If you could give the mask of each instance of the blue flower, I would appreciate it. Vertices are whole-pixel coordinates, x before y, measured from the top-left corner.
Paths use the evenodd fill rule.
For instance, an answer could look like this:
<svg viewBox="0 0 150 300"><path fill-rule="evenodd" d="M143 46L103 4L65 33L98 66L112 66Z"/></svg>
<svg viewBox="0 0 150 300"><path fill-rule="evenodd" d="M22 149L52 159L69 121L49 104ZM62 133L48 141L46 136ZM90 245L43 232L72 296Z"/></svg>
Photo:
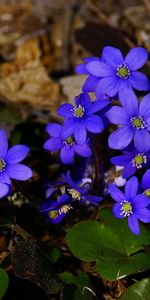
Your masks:
<svg viewBox="0 0 150 300"><path fill-rule="evenodd" d="M134 234L139 235L140 231L138 220L142 221L144 223L149 223L150 221L150 211L146 208L149 204L149 199L142 194L137 195L138 187L138 181L136 177L131 177L127 182L125 186L125 193L124 193L118 189L115 185L111 184L109 187L109 191L112 198L117 202L113 207L113 213L116 218L126 218L127 216L128 221L128 225L130 229Z"/></svg>
<svg viewBox="0 0 150 300"><path fill-rule="evenodd" d="M55 123L52 123L47 125L46 130L50 136L50 137L44 145L44 149L48 150L52 152L60 151L60 158L63 163L66 164L72 163L74 158L75 153L83 157L90 157L92 154L92 152L87 142L86 142L82 145L78 144L74 139L73 135L65 139L62 138L63 126Z"/></svg>
<svg viewBox="0 0 150 300"><path fill-rule="evenodd" d="M77 97L75 97L75 108L73 105L69 104L62 104L58 109L58 115L59 115L65 118L65 123L64 123L62 135L63 139L67 139L69 137L74 134L75 141L80 144L84 144L87 138L87 131L94 133L99 133L103 131L104 127L103 121L101 117L96 115L95 113L107 106L109 104L109 100L101 100L93 102L91 102L91 100L88 94L84 93L83 93Z"/></svg>
<svg viewBox="0 0 150 300"><path fill-rule="evenodd" d="M102 92L112 97L119 93L119 99L123 94L125 89L133 89L141 90L145 91L150 89L150 84L147 76L137 70L142 67L145 63L148 57L148 53L145 48L140 47L134 48L129 51L125 58L123 56L119 49L112 47L108 46L104 47L102 55L102 61L95 60L87 63L86 68L90 75L93 75L97 77L100 77L99 82L96 87L96 92L97 98Z"/></svg>
<svg viewBox="0 0 150 300"><path fill-rule="evenodd" d="M10 187L9 185L4 183L0 183L0 198L4 197L5 196L9 193Z"/></svg>
<svg viewBox="0 0 150 300"><path fill-rule="evenodd" d="M148 152L146 152L142 153L135 149L136 150L130 151L125 151L124 150L123 155L117 156L111 158L111 162L115 165L124 167L122 174L123 178L127 178L131 176L138 170L148 167L149 164L150 166L150 153Z"/></svg>
<svg viewBox="0 0 150 300"><path fill-rule="evenodd" d="M67 182L67 191L70 195L73 200L79 200L81 204L86 204L91 203L94 205L99 205L99 202L103 200L102 197L97 196L89 194L90 186L87 184L85 184L85 180L83 181L84 183L82 186L82 181L78 184L74 181L72 179L70 175L70 171L68 171L66 175L63 175L63 179L66 184Z"/></svg>
<svg viewBox="0 0 150 300"><path fill-rule="evenodd" d="M149 131L150 127L150 94L146 95L139 104L137 98L135 94L132 90L124 90L124 94L120 100L123 106L124 107L114 106L106 113L106 115L111 123L119 125L119 128L110 134L108 141L110 148L117 149L121 150L128 146L134 138L134 144L136 149L141 152L145 152L149 151L150 147L150 135Z"/></svg>
<svg viewBox="0 0 150 300"><path fill-rule="evenodd" d="M41 213L42 211L45 215L47 220L48 221L52 222L56 224L61 222L64 217L72 210L71 202L71 198L68 195L64 194L63 195L59 197L57 201L54 200L48 201L43 202L42 207Z"/></svg>
<svg viewBox="0 0 150 300"><path fill-rule="evenodd" d="M29 147L22 145L16 145L12 147L8 150L8 143L6 134L4 130L0 130L0 182L3 183L10 185L11 183L10 179L25 180L27 180L32 177L32 172L30 168L20 163L27 155L29 151Z"/></svg>

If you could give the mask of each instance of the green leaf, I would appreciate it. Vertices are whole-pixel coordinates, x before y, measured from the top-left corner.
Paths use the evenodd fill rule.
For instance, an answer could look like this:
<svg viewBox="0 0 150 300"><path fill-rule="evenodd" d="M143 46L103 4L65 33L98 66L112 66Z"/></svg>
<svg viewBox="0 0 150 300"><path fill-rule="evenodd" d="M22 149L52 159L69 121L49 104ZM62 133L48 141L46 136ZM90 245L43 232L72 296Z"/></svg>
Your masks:
<svg viewBox="0 0 150 300"><path fill-rule="evenodd" d="M88 277L88 275L83 272L81 272L76 276L75 277L72 273L66 272L62 273L61 273L59 277L63 282L65 284L64 291L63 299L66 300L68 300L68 295L70 292L70 298L73 300L91 300L95 299L95 294L93 290L92 286ZM67 286L65 285L68 285L70 289L68 290Z"/></svg>
<svg viewBox="0 0 150 300"><path fill-rule="evenodd" d="M9 279L8 275L6 271L4 269L0 268L0 300L2 299L8 287Z"/></svg>
<svg viewBox="0 0 150 300"><path fill-rule="evenodd" d="M148 279L144 279L134 284L126 290L126 292L121 296L120 300L134 300L132 299L141 300L149 300L150 298L150 278L146 278Z"/></svg>
<svg viewBox="0 0 150 300"><path fill-rule="evenodd" d="M144 249L150 245L150 237L149 230L145 226L141 224L141 233L139 236L135 236L129 229L127 225L127 220L117 219L113 217L111 210L107 209L101 211L101 218L100 222L92 221L82 221L73 227L68 233L66 237L66 241L72 253L77 257L82 260L87 261L96 261L96 268L99 273L105 278L111 280L115 280L128 275L145 270L150 268L150 254L144 252Z"/></svg>

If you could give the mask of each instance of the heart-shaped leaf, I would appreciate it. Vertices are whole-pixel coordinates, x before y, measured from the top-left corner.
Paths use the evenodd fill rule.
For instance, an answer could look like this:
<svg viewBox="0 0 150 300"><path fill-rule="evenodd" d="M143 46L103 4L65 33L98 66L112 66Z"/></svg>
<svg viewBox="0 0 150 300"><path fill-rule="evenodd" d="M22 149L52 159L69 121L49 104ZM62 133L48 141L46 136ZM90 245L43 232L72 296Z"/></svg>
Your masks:
<svg viewBox="0 0 150 300"><path fill-rule="evenodd" d="M0 268L0 300L2 299L7 289L9 281L9 278L7 273L4 269Z"/></svg>
<svg viewBox="0 0 150 300"><path fill-rule="evenodd" d="M141 300L149 300L150 298L150 278L146 278L134 284L126 290L126 291L122 296L120 299L121 300L134 300L132 299Z"/></svg>
<svg viewBox="0 0 150 300"><path fill-rule="evenodd" d="M73 227L68 233L66 237L66 241L72 253L77 257L82 260L87 261L96 261L96 268L99 273L105 278L111 280L115 280L126 276L130 274L136 273L150 268L150 254L144 252L144 249L149 247L150 243L150 237L149 230L145 226L141 224L141 233L139 236L135 236L128 228L126 220L118 219L114 218L112 214L111 210L109 209L101 211L101 218L100 222L92 221L82 221Z"/></svg>

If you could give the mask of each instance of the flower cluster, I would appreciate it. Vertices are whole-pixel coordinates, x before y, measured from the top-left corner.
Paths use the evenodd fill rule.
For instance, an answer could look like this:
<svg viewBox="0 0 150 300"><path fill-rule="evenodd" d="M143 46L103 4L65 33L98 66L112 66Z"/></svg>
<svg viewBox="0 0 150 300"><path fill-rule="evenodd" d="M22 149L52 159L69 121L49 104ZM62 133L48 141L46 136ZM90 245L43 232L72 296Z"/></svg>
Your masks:
<svg viewBox="0 0 150 300"><path fill-rule="evenodd" d="M74 162L75 156L79 155L86 158L93 157L93 149L94 145L91 143L93 136L100 133L105 129L110 127L111 132L108 138L108 148L124 152L111 158L111 163L115 165L116 169L122 170L122 178L119 170L119 175L125 185L125 193L118 189L113 182L109 187L110 196L118 203L113 206L113 213L116 218L127 218L129 227L133 233L138 234L140 233L138 220L146 223L150 221L150 212L149 208L150 200L150 169L148 169L150 165L150 94L148 94L139 101L134 90L142 91L146 91L150 90L150 83L148 77L144 74L138 71L145 63L148 57L147 50L141 47L132 48L124 58L119 49L108 46L103 49L101 57L85 58L83 63L76 67L77 74L86 74L87 78L82 87L82 93L74 98L74 105L68 103L60 105L56 113L64 119L62 125L53 123L47 125L46 130L50 137L44 144L44 149L54 152L60 151L60 159L65 164L70 164ZM63 181L58 183L54 188L51 184L47 191L49 199L44 206L43 210L52 222L57 223L61 221L65 215L73 209L73 205L75 201L85 204L91 203L97 206L102 198L90 195L90 186L83 188L82 184L78 184L71 179L69 171L65 177L63 174ZM63 192L55 200L51 200L51 196L59 189ZM88 93L95 93L95 99L93 102ZM111 102L110 96L114 100L119 98L120 102ZM138 177L130 177L134 174ZM127 177L130 180L126 181Z"/></svg>
<svg viewBox="0 0 150 300"><path fill-rule="evenodd" d="M53 153L59 154L60 161L65 165L70 165L71 171L74 170L75 180L70 177L70 169L65 175L61 174L61 179L53 184L49 184L46 193L46 199L42 202L40 211L44 213L49 221L54 223L58 223L79 204L85 205L88 209L91 204L97 207L106 194L117 202L113 207L112 211L115 217L120 219L127 218L130 230L135 234L140 234L139 221L146 223L150 222L150 94L145 95L139 99L136 94L136 90L141 91L150 91L150 83L148 77L144 74L137 70L145 64L148 57L148 52L143 47L137 47L130 50L128 54L124 57L119 49L107 46L103 49L101 57L86 58L83 63L77 66L76 73L88 75L83 85L81 94L74 97L74 103L63 103L58 107L57 114L61 118L60 123L49 123L46 127L46 131L49 137L45 142L43 148ZM20 162L26 157L29 151L29 147L22 145L18 145L14 146L8 150L8 143L5 131L0 129L0 199L11 192L11 180L27 180L31 178L32 174L31 169ZM105 175L111 173L113 166L109 167L108 163L106 163L107 155L110 156L110 161L115 167L121 182L120 186L125 185L124 192L116 186L117 180L115 180L109 185ZM87 94L93 92L93 97ZM108 136L108 144L105 143ZM77 170L80 167L79 176ZM113 153L117 150L120 153ZM105 130L104 134L101 133Z"/></svg>
<svg viewBox="0 0 150 300"><path fill-rule="evenodd" d="M99 205L99 202L102 201L102 197L97 196L93 195L90 194L90 188L89 181L86 177L86 180L83 180L79 182L73 181L70 175L70 171L68 171L66 175L62 174L62 176L61 181L55 183L55 189L53 185L49 185L48 189L46 193L50 201L46 201L42 203L42 207L41 211L45 213L47 217L48 220L54 223L58 223L62 221L62 220L74 207L74 203L79 203L82 205L87 205L92 204L96 206ZM51 196L53 196L56 191L58 191L59 189L62 193L62 195L57 197L57 200L51 200Z"/></svg>
<svg viewBox="0 0 150 300"><path fill-rule="evenodd" d="M90 147L89 133L101 133L104 129L104 123L102 117L96 114L98 112L102 110L107 107L110 102L108 99L97 99L92 102L90 97L87 93L83 93L74 98L75 106L68 104L63 104L59 107L57 112L59 116L64 118L64 125L53 123L47 125L46 129L50 137L44 145L44 149L48 150L52 152L60 151L60 157L61 161L65 164L69 164L73 162L75 153L83 157L90 157L92 154Z"/></svg>

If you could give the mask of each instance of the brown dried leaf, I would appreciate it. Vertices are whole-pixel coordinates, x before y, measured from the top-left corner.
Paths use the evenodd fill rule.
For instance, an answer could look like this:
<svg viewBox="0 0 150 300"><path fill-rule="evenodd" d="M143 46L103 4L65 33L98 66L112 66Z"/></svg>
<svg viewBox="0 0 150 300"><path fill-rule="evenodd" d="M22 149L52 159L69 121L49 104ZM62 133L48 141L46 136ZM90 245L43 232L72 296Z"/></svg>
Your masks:
<svg viewBox="0 0 150 300"><path fill-rule="evenodd" d="M51 79L49 77L46 70L39 59L40 55L37 39L35 38L27 41L18 48L16 55L16 60L11 63L5 63L0 66L0 72L1 76L0 85L0 97L9 103L17 105L20 104L24 105L25 104L34 109L39 110L55 111L55 110L58 105L60 96L58 84Z"/></svg>
<svg viewBox="0 0 150 300"><path fill-rule="evenodd" d="M68 100L68 101L73 103L73 100L75 96L79 95L82 91L82 86L87 76L85 75L72 75L74 76L70 76L61 78L60 83L62 87L62 91L65 96Z"/></svg>

